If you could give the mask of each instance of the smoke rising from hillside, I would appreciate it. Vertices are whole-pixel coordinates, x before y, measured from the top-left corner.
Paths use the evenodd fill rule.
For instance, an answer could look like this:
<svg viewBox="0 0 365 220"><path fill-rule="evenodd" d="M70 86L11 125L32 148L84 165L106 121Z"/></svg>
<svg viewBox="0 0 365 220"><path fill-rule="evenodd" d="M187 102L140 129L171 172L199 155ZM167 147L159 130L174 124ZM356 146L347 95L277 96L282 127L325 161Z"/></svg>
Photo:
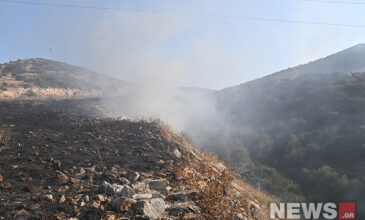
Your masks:
<svg viewBox="0 0 365 220"><path fill-rule="evenodd" d="M214 91L202 89L184 88L194 78L211 74L223 74L227 66L237 67L238 59L234 52L218 43L219 40L205 35L181 37L184 32L194 28L194 22L185 17L152 15L136 15L111 14L103 20L86 34L81 47L84 53L83 66L126 80L132 84L131 88L125 96L117 103L106 102L113 116L122 115L135 118L160 118L178 131L187 131L191 134L199 128L211 128L211 121L219 118L216 109ZM190 41L190 47L179 48L179 41ZM110 25L110 20L117 21L118 26Z"/></svg>
<svg viewBox="0 0 365 220"><path fill-rule="evenodd" d="M196 21L188 17L148 14L138 15L139 14L110 14L96 24L86 33L81 41L82 59L82 65L91 69L96 70L130 82L158 87L172 87L191 86L205 88L209 85L210 88L220 88L237 80L232 79L232 73L241 73L246 61L232 48L224 44L224 40L212 33L196 31ZM218 75L221 80L219 84L209 77L217 79ZM222 77L228 70L231 74Z"/></svg>

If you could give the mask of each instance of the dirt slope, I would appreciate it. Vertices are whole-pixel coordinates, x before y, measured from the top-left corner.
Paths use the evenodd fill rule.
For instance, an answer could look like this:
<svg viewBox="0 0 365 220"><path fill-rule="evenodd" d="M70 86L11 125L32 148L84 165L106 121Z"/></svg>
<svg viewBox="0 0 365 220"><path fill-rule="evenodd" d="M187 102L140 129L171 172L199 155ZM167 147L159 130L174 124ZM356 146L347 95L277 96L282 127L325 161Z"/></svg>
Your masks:
<svg viewBox="0 0 365 220"><path fill-rule="evenodd" d="M58 102L54 101L28 102L1 102L0 107L1 123L0 142L0 215L2 219L165 219L210 219L220 217L242 219L264 219L267 214L266 207L270 198L239 181L225 165L212 157L201 153L188 144L186 140L173 132L166 126L157 121L133 121L126 119L102 119L83 115L78 113L74 115L55 110ZM64 100L60 105L66 110L75 105L75 100ZM84 100L77 104L82 106Z"/></svg>

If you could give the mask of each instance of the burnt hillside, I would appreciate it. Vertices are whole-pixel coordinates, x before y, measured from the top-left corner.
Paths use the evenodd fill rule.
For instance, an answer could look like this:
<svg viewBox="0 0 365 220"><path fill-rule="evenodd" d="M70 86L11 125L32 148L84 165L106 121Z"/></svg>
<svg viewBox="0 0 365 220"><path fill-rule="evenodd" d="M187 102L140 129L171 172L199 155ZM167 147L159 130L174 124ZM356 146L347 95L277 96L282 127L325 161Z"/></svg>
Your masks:
<svg viewBox="0 0 365 220"><path fill-rule="evenodd" d="M84 219L201 219L223 216L252 219L256 218L263 219L267 213L266 209L269 197L254 190L237 179L232 172L220 162L212 157L201 153L188 144L185 139L171 132L169 128L157 121L134 121L126 119L95 118L73 110L73 115L59 109L72 109L78 104L78 109L86 105L87 100L65 100L61 101L45 101L3 102L0 106L1 141L0 152L0 215L6 218L29 219L67 219L71 218ZM221 212L222 205L226 206L225 212Z"/></svg>

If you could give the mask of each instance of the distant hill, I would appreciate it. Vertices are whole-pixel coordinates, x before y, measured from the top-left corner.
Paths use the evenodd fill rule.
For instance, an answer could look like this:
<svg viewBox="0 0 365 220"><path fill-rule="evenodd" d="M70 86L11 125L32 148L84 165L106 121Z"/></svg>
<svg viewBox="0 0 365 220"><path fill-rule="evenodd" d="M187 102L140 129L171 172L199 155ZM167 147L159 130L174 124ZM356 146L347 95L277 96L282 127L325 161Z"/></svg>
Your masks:
<svg viewBox="0 0 365 220"><path fill-rule="evenodd" d="M206 147L220 155L222 159L232 162L242 173L249 172L246 177L262 188L278 195L287 200L296 200L300 198L310 201L357 201L361 207L365 207L365 201L363 196L365 192L365 53L365 45L361 44L322 59L272 74L265 77L217 92L217 105L222 118L226 120L226 125L216 132L217 138L205 143ZM361 209L363 215L365 210Z"/></svg>
<svg viewBox="0 0 365 220"><path fill-rule="evenodd" d="M345 73L358 72L365 72L365 68L364 64L365 58L365 44L359 44L354 46L323 58L301 65L284 70L267 76L262 79L257 80L260 81L264 79L266 80L292 79L300 76L304 74L310 74L308 73L317 74Z"/></svg>
<svg viewBox="0 0 365 220"><path fill-rule="evenodd" d="M0 65L0 98L11 99L18 98L39 98L56 97L60 98L112 96L118 94L122 94L128 85L126 82L89 70L79 67L51 60L38 58L34 59L30 59L14 61Z"/></svg>

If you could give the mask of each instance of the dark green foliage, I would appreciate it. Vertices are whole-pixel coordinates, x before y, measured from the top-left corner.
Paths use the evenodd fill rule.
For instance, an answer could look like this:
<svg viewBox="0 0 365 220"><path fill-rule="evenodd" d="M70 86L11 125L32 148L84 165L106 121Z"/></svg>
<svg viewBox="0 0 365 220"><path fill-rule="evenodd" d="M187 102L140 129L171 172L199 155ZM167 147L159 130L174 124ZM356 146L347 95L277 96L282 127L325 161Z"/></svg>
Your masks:
<svg viewBox="0 0 365 220"><path fill-rule="evenodd" d="M259 170L259 174L262 179L260 182L260 186L264 188L266 190L274 194L279 196L281 198L286 201L292 201L294 202L305 201L305 198L301 190L301 189L300 185L289 179L284 177L280 174L273 168L271 168L266 166L262 166L257 170Z"/></svg>
<svg viewBox="0 0 365 220"><path fill-rule="evenodd" d="M333 73L329 74L303 74L293 79L280 80L270 79L263 79L244 84L233 90L224 90L219 94L218 103L220 110L233 128L229 130L231 140L227 143L237 143L248 150L248 156L252 162L251 167L237 167L238 170L250 169L251 174L243 176L254 184L261 183L261 188L279 196L284 200L296 201L304 198L310 201L357 201L361 207L365 207L364 194L365 186L364 182L365 172L365 82L365 73L356 73L357 79L346 73ZM229 159L234 165L238 165L237 147L230 147L223 152L216 150L217 154L225 158L232 152ZM365 214L365 210L361 208L360 213ZM219 133L225 133L224 129Z"/></svg>
<svg viewBox="0 0 365 220"><path fill-rule="evenodd" d="M3 72L7 73L11 73L14 77L15 76L24 72L24 70L23 65L18 63L19 62L10 62L12 63L8 63L3 70Z"/></svg>

